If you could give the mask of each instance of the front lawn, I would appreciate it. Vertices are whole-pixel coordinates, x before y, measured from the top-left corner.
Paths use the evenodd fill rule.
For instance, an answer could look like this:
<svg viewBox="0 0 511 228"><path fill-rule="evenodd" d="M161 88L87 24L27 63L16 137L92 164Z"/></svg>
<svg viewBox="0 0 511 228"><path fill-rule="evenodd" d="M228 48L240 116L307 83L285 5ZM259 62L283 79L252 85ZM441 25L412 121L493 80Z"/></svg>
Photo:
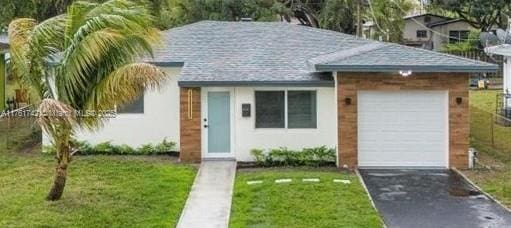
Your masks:
<svg viewBox="0 0 511 228"><path fill-rule="evenodd" d="M54 159L49 156L30 154L13 154L0 151L0 227L172 227L176 224L187 197L196 172L195 168L189 166L176 164L173 158L164 157L78 156L71 164L68 182L62 200L55 202L49 202L44 199L52 181L53 173Z"/></svg>
<svg viewBox="0 0 511 228"><path fill-rule="evenodd" d="M505 127L495 124L492 130L493 119L488 117L489 113L495 113L496 101L496 95L500 90L484 90L480 91L471 91L470 95L471 105L479 109L471 109L470 121L471 127L471 146L477 149L479 153L479 163L483 165L476 168L477 169L463 171L470 179L490 194L509 207L511 206L511 127ZM491 144L491 137L494 137L494 145Z"/></svg>
<svg viewBox="0 0 511 228"><path fill-rule="evenodd" d="M240 169L237 173L231 213L230 227L355 227L382 227L382 222L378 214L372 206L366 193L355 174L340 173L337 169L324 170L306 169L264 169L246 170ZM293 182L276 184L275 179L291 178ZM333 179L343 179L350 180L352 184L334 183ZM302 178L319 178L321 182L302 182ZM246 181L262 180L264 183L249 185Z"/></svg>

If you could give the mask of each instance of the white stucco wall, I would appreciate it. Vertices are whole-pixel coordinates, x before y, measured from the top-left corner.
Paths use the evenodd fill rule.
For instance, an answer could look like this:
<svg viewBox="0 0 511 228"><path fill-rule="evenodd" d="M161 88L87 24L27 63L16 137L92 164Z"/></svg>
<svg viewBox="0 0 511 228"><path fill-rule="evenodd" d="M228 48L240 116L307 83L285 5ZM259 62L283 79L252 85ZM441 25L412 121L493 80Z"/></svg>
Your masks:
<svg viewBox="0 0 511 228"><path fill-rule="evenodd" d="M119 114L114 118L107 122L104 127L95 132L82 131L77 133L76 138L79 140L84 140L94 144L109 141L115 144L126 144L135 147L148 143L159 143L166 137L168 140L176 142L179 147L179 89L177 85L178 75L181 69L177 67L173 68L162 68L168 75L169 79L163 87L158 91L145 91L144 98L144 114ZM49 142L47 137L43 137L43 143L48 146Z"/></svg>
<svg viewBox="0 0 511 228"><path fill-rule="evenodd" d="M232 129L233 139L232 147L234 155L238 161L252 161L253 157L249 154L251 149L270 149L284 147L291 149L302 149L308 147L326 146L330 148L336 148L337 136L335 87L228 87L232 92L233 125ZM160 143L165 137L169 140L176 142L179 148L179 88L176 81L181 68L164 68L170 79L161 91L146 91L144 98L144 114L121 114L107 122L105 126L96 132L89 132L83 131L77 133L77 139L87 141L94 144L109 141L115 144L125 144L135 147L148 143ZM313 129L255 129L255 90L315 90L317 94L317 128ZM246 103L251 104L251 117L242 117L241 106ZM48 146L49 142L47 137L43 137L43 143ZM204 118L207 113L202 113ZM201 91L207 91L207 87Z"/></svg>
<svg viewBox="0 0 511 228"><path fill-rule="evenodd" d="M234 149L235 156L238 161L252 161L253 157L249 154L251 149L270 149L282 147L286 147L290 149L302 149L308 147L327 146L335 149L337 140L336 139L337 132L336 115L335 88L331 87L304 88L296 87L287 88L267 87L236 87L234 90L234 125L235 138ZM255 90L284 90L286 89L291 90L313 90L317 91L317 129L255 129ZM241 106L246 103L251 104L251 117L242 117Z"/></svg>

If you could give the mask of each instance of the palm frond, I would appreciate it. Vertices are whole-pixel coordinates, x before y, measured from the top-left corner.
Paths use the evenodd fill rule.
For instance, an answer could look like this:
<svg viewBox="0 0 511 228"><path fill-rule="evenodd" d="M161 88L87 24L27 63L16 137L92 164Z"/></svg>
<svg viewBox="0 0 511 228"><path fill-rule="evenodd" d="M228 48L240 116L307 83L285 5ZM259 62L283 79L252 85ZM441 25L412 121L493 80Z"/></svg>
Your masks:
<svg viewBox="0 0 511 228"><path fill-rule="evenodd" d="M66 47L72 41L70 41L76 32L82 25L83 22L87 16L88 13L99 5L96 3L81 1L77 1L71 5L68 9L66 17L65 30L65 41Z"/></svg>
<svg viewBox="0 0 511 228"><path fill-rule="evenodd" d="M51 135L57 135L55 133L58 129L63 127L67 129L70 129L77 124L76 117L76 113L74 109L68 105L64 103L54 99L47 99L42 100L39 106L37 111L38 113L37 122L41 127L44 130Z"/></svg>
<svg viewBox="0 0 511 228"><path fill-rule="evenodd" d="M30 45L31 45L31 50L36 52L37 56L45 57L50 55L54 55L59 52L63 50L64 46L64 36L66 16L64 15L59 15L46 20L38 24L34 28L33 33Z"/></svg>
<svg viewBox="0 0 511 228"><path fill-rule="evenodd" d="M131 102L141 95L146 90L158 89L165 83L168 78L166 74L157 67L151 64L145 63L132 63L121 67L113 72L102 80L94 89L92 94L89 97L86 107L87 109L96 110L107 110L113 107Z"/></svg>
<svg viewBox="0 0 511 228"><path fill-rule="evenodd" d="M34 19L26 18L23 18L14 20L9 24L8 33L11 48L10 49L11 58L12 70L15 76L20 79L22 84L29 85L30 83L28 79L30 75L30 55L29 57L30 49L30 41L33 30L37 23Z"/></svg>

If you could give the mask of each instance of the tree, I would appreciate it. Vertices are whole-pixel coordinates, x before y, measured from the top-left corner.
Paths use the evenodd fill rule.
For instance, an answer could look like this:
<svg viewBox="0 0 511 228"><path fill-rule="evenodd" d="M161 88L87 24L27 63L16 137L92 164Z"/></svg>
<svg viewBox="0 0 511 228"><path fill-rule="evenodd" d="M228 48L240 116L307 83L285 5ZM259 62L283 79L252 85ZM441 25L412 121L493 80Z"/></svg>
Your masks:
<svg viewBox="0 0 511 228"><path fill-rule="evenodd" d="M16 0L3 0L0 9L0 28L8 25L10 21L16 18L21 18L28 17L36 19L37 21L41 21L54 16L64 13L67 8L74 0L22 0L24 1Z"/></svg>
<svg viewBox="0 0 511 228"><path fill-rule="evenodd" d="M325 4L319 15L319 27L327 29L342 32L350 34L355 34L356 30L356 26L355 19L357 15L356 5L354 1L360 1L358 0L327 0Z"/></svg>
<svg viewBox="0 0 511 228"><path fill-rule="evenodd" d="M364 2L366 0L280 0L281 3L288 8L288 13L282 15L289 17L293 16L299 20L302 25L332 30L351 34L355 34L356 27L355 18L357 15L356 3Z"/></svg>
<svg viewBox="0 0 511 228"><path fill-rule="evenodd" d="M408 0L371 0L368 8L368 13L367 17L373 20L375 24L376 28L376 36L381 37L386 41L393 42L397 43L402 42L402 38L404 26L404 18L407 14L413 7L413 3Z"/></svg>
<svg viewBox="0 0 511 228"><path fill-rule="evenodd" d="M141 58L152 53L152 45L160 40L159 30L153 27L152 17L146 7L127 0L111 0L104 3L75 2L69 8L68 12L38 23L34 19L24 18L11 21L9 28L13 71L22 76L22 82L37 90L42 99L38 107L38 122L51 139L53 144L57 150L54 183L47 197L48 200L57 200L61 198L66 183L68 167L74 154L72 140L75 131L79 129L94 130L100 128L107 119L97 113L110 110L116 105L121 105L133 101L146 89L158 88L167 76L156 67L146 63L136 63ZM83 113L91 114L84 117Z"/></svg>
<svg viewBox="0 0 511 228"><path fill-rule="evenodd" d="M509 17L511 0L440 0L432 0L431 3L436 6L441 7L454 12L469 23L474 27L479 29L484 32L486 31L490 31L495 24L502 28L507 28L507 15Z"/></svg>

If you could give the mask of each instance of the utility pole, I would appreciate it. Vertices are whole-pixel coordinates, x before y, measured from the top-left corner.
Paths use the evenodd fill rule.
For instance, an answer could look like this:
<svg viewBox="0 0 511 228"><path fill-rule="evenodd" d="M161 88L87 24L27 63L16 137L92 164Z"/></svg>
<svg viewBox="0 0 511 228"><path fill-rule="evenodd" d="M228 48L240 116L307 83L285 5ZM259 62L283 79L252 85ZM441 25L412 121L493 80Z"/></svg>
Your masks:
<svg viewBox="0 0 511 228"><path fill-rule="evenodd" d="M363 31L362 25L361 4L362 0L357 0L357 29L356 33L357 37L362 37L362 29Z"/></svg>

